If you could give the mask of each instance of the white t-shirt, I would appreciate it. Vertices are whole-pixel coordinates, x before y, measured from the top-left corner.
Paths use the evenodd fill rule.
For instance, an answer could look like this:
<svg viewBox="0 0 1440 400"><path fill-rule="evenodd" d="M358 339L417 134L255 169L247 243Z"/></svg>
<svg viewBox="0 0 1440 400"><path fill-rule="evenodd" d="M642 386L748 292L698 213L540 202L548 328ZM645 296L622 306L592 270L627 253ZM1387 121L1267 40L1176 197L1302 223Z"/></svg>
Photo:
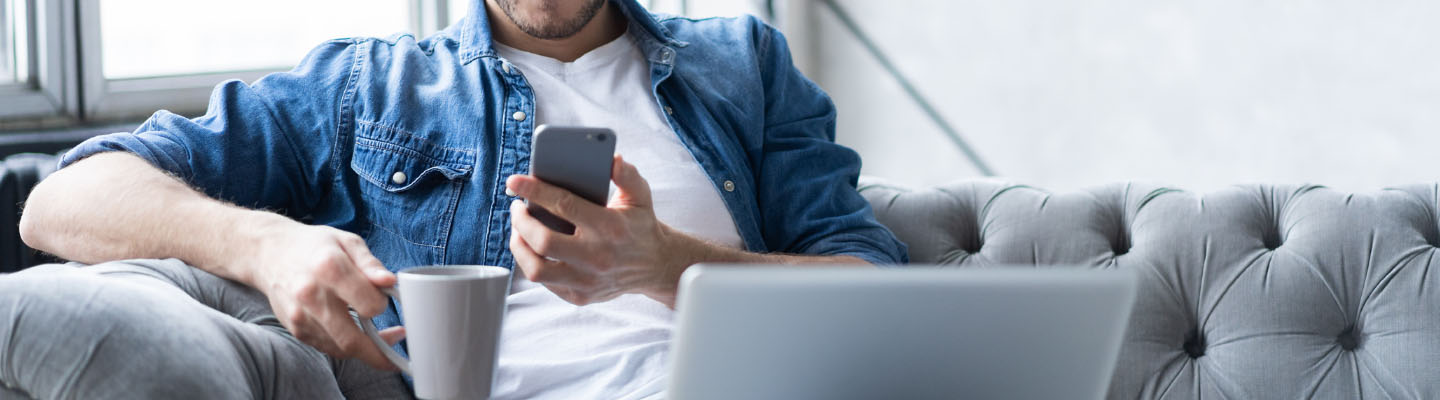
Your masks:
<svg viewBox="0 0 1440 400"><path fill-rule="evenodd" d="M526 280L517 267L502 332L494 399L635 399L660 397L667 383L669 342L673 325L673 310L640 294L628 294L607 302L578 307L559 298L543 286ZM744 247L733 220L714 185L666 121L652 93L649 65L628 33L568 63L494 43L498 53L525 77L536 95L536 124L607 127L617 134L617 152L636 167L651 187L657 219L673 228L714 243L735 248Z"/></svg>

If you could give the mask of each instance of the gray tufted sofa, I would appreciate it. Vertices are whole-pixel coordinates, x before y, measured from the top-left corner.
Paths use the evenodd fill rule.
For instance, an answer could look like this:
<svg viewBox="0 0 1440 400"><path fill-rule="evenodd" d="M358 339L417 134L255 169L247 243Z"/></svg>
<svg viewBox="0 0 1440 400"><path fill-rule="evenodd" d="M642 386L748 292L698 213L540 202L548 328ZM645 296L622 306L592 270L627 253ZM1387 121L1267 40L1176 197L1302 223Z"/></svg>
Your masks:
<svg viewBox="0 0 1440 400"><path fill-rule="evenodd" d="M1440 185L1418 185L1365 194L1347 194L1315 186L1244 186L1202 195L1152 185L1114 185L1073 193L1054 194L1028 187L996 182L964 182L916 190L865 178L859 191L873 204L877 217L909 245L911 262L976 267L1004 265L1077 265L1140 270L1140 292L1110 388L1110 398L1215 398L1440 399L1440 266L1434 266L1440 237Z"/></svg>
<svg viewBox="0 0 1440 400"><path fill-rule="evenodd" d="M877 217L909 245L912 262L977 267L1004 265L1076 265L1139 270L1140 290L1109 391L1109 398L1221 398L1244 399L1301 398L1353 399L1370 398L1440 399L1440 265L1435 265L1440 237L1440 185L1416 185L1363 194L1344 193L1318 186L1241 186L1202 195L1153 185L1119 184L1071 193L1051 193L1034 188L996 182L960 182L917 191L866 178L860 192L873 204Z"/></svg>

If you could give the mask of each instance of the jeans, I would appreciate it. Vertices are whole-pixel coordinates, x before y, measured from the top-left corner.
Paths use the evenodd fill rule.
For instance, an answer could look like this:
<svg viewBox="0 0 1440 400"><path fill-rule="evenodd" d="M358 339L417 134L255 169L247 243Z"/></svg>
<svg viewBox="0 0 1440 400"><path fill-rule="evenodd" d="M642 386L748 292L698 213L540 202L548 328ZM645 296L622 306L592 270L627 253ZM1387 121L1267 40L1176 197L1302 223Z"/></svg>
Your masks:
<svg viewBox="0 0 1440 400"><path fill-rule="evenodd" d="M151 399L160 398L253 399L289 398L306 399L412 398L398 373L375 370L357 360L336 360L295 339L273 315L265 296L252 288L215 276L172 259L113 262L88 266L77 264L39 266L0 277L0 385L0 399L18 398L69 399L119 398Z"/></svg>

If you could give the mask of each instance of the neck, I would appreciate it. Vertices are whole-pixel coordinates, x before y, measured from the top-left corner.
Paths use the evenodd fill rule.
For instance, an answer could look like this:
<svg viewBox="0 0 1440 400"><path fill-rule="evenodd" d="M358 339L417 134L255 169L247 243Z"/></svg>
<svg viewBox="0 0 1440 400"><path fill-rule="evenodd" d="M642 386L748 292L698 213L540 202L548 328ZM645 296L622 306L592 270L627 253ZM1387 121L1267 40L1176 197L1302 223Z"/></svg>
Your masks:
<svg viewBox="0 0 1440 400"><path fill-rule="evenodd" d="M571 62L590 51L614 40L626 32L626 19L615 6L608 1L598 10L595 16L577 34L561 39L542 39L531 36L523 31L512 21L505 14L493 0L485 0L486 13L490 23L492 39L497 42L524 51L566 62Z"/></svg>

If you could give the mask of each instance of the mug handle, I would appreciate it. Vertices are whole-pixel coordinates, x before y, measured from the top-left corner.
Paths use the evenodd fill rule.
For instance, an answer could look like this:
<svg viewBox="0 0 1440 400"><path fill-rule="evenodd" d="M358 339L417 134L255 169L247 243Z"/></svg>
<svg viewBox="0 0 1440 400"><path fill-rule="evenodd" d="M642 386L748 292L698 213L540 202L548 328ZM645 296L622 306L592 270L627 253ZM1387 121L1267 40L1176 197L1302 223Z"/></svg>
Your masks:
<svg viewBox="0 0 1440 400"><path fill-rule="evenodd" d="M397 352L379 336L378 329L369 318L360 317L355 311L351 310L351 314L356 320L364 332L381 351L390 362L396 366L406 375L412 375L409 361ZM400 300L399 292L397 288L381 288L382 292L395 299L398 307Z"/></svg>

